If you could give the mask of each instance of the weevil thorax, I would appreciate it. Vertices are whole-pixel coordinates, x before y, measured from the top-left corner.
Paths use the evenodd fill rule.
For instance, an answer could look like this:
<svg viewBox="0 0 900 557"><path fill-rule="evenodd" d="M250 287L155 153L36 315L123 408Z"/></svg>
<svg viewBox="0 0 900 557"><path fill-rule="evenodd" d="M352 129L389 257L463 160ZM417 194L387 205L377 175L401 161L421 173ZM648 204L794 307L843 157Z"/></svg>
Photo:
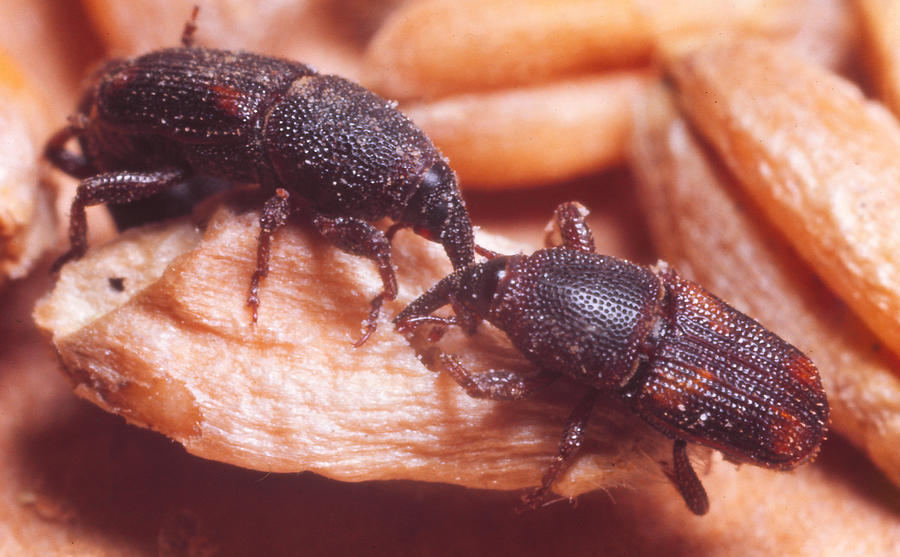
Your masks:
<svg viewBox="0 0 900 557"><path fill-rule="evenodd" d="M371 221L386 217L398 220L425 173L440 159L440 155L427 136L397 109L395 104L378 96L359 85L334 75L311 75L298 78L286 90L282 99L273 105L266 115L263 135L266 154L279 179L304 196L317 212L328 215L356 217Z"/></svg>
<svg viewBox="0 0 900 557"><path fill-rule="evenodd" d="M640 368L624 391L637 413L656 428L670 436L712 447L721 451L732 459L787 470L814 457L826 433L829 411L826 397L814 364L800 351L750 318L714 296L697 284L682 278L663 265L658 274L666 290L660 326L649 338Z"/></svg>
<svg viewBox="0 0 900 557"><path fill-rule="evenodd" d="M400 221L413 227L416 232L424 237L441 243L455 269L464 268L474 263L474 241L472 227L469 215L458 188L456 175L445 161L439 160L425 172L415 192L407 202Z"/></svg>
<svg viewBox="0 0 900 557"><path fill-rule="evenodd" d="M617 392L636 371L645 342L658 320L662 289L659 279L649 270L620 259L565 248L552 248L510 260L498 285L487 320L505 332L516 347L527 357L543 369L567 375L598 389Z"/></svg>

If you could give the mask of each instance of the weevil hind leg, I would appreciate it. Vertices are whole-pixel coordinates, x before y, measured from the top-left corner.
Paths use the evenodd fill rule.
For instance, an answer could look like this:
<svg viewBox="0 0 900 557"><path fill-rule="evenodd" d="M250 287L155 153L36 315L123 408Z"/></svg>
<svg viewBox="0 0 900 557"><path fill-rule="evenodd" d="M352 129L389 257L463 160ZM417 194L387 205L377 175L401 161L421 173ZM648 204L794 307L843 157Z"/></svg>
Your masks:
<svg viewBox="0 0 900 557"><path fill-rule="evenodd" d="M44 150L44 156L58 168L67 174L75 178L84 179L97 174L96 168L81 154L72 152L65 147L70 140L79 136L82 131L81 127L73 123L73 124L57 131L48 141ZM85 116L79 115L72 118L73 122L80 121Z"/></svg>
<svg viewBox="0 0 900 557"><path fill-rule="evenodd" d="M669 477L683 498L689 510L699 516L705 515L709 509L709 502L707 493L691 464L686 451L686 441L679 439L674 442L673 451L673 469Z"/></svg>
<svg viewBox="0 0 900 557"><path fill-rule="evenodd" d="M365 221L350 217L328 217L320 215L312 220L320 233L340 249L351 254L365 257L375 262L382 280L383 290L371 301L369 314L362 324L363 336L352 344L356 347L362 346L376 329L381 307L384 301L395 299L397 294L397 282L392 262L390 241L385 234Z"/></svg>
<svg viewBox="0 0 900 557"><path fill-rule="evenodd" d="M583 251L589 253L595 253L595 246L592 233L585 219L589 212L584 206L579 203L571 201L558 205L554 212L554 225L553 230L549 230L545 238L545 244L554 244L551 240L554 236L553 232L558 231L562 242L562 246L568 249Z"/></svg>
<svg viewBox="0 0 900 557"><path fill-rule="evenodd" d="M51 272L56 272L68 261L82 257L87 249L86 232L87 234L86 207L107 203L127 203L139 200L168 189L188 178L187 172L174 168L154 171L139 172L135 171L120 171L101 174L84 179L78 186L70 211L70 226L69 231L70 249L55 261L51 268Z"/></svg>
<svg viewBox="0 0 900 557"><path fill-rule="evenodd" d="M521 505L519 510L535 509L545 501L555 480L570 466L577 454L579 448L583 445L586 426L592 412L597 395L597 391L591 390L580 401L568 418L565 425L563 436L559 444L558 452L542 477L541 485L523 496Z"/></svg>
<svg viewBox="0 0 900 557"><path fill-rule="evenodd" d="M271 244L272 239L276 230L285 224L293 211L288 191L278 187L275 195L265 203L259 219L260 230L257 245L257 261L256 268L251 278L247 301L247 305L251 308L252 323L258 322L259 295L260 280L268 275Z"/></svg>

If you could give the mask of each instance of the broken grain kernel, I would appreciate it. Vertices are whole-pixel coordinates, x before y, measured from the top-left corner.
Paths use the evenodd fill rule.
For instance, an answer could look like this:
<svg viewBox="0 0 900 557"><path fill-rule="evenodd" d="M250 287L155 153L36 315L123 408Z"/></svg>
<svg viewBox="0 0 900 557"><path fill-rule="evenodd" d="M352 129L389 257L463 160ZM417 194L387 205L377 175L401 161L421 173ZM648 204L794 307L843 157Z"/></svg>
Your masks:
<svg viewBox="0 0 900 557"><path fill-rule="evenodd" d="M365 347L351 347L368 299L381 288L381 279L371 262L326 245L311 227L289 226L275 233L270 272L262 284L259 322L252 326L245 298L256 260L259 213L219 209L199 236L185 220L130 230L106 245L90 249L83 259L66 265L54 291L39 304L35 313L38 325L54 335L54 345L78 395L139 425L164 432L198 456L254 469L277 472L313 471L340 480L414 479L492 489L517 489L535 485L558 441L560 428L579 393L576 386L560 384L537 398L514 405L472 399L448 378L424 367L406 339L383 321ZM660 474L656 463L668 457L670 442L615 403L595 413L582 456L556 487L567 497L604 486L637 484ZM393 248L401 290L397 301L386 304L384 320L450 270L439 246L404 230L395 236ZM442 341L474 371L494 367L529 370L528 364L486 328L472 338L451 330ZM108 276L125 277L126 292L110 295ZM482 236L478 241L494 247L499 239Z"/></svg>

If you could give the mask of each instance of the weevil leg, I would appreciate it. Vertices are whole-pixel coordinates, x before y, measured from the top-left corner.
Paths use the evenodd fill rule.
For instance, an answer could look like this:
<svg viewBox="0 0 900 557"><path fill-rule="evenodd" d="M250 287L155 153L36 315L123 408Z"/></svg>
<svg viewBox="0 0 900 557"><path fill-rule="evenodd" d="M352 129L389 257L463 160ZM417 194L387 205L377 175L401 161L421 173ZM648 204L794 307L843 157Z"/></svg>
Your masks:
<svg viewBox="0 0 900 557"><path fill-rule="evenodd" d="M502 401L520 400L529 398L539 391L547 387L557 378L558 374L544 370L535 375L526 376L506 370L491 370L487 372L474 374L468 371L454 355L442 353L440 357L446 368L447 373L473 398L483 398Z"/></svg>
<svg viewBox="0 0 900 557"><path fill-rule="evenodd" d="M429 315L411 317L405 320L402 325L397 325L397 330L402 333L419 327L425 324L433 325L433 327L426 337L429 343L434 343L439 341L450 327L459 325L455 316L451 317Z"/></svg>
<svg viewBox="0 0 900 557"><path fill-rule="evenodd" d="M583 443L586 425L591 414L597 394L597 392L592 390L585 396L581 400L567 419L562 439L560 442L558 452L543 476L541 485L523 496L521 509L535 509L543 503L547 496L553 483L558 477L571 463L573 458Z"/></svg>
<svg viewBox="0 0 900 557"><path fill-rule="evenodd" d="M448 319L455 323L455 318L444 318L430 315L431 313L451 302L451 296L459 289L459 272L450 275L441 280L427 291L404 308L394 319L396 329L401 332L411 331L422 324L429 323L438 323L447 324Z"/></svg>
<svg viewBox="0 0 900 557"><path fill-rule="evenodd" d="M592 233L584 218L590 213L584 206L579 203L570 201L559 205L554 211L556 228L558 228L562 241L563 247L590 253L595 253L595 246ZM548 232L545 242L549 244L549 239L553 232Z"/></svg>
<svg viewBox="0 0 900 557"><path fill-rule="evenodd" d="M365 221L350 217L326 217L321 215L314 218L313 222L322 235L343 251L370 259L377 265L383 284L383 290L371 301L369 315L363 322L363 336L352 344L356 347L361 346L376 329L379 313L384 300L394 300L397 294L397 286L396 277L392 263L390 242L385 234Z"/></svg>
<svg viewBox="0 0 900 557"><path fill-rule="evenodd" d="M142 199L167 189L187 179L187 173L179 169L165 169L156 171L141 172L133 171L121 171L105 173L87 178L80 183L70 209L70 226L69 231L70 249L56 260L51 268L51 272L57 272L64 263L72 259L78 259L84 254L87 248L86 236L87 228L85 208L90 206L106 203L127 203Z"/></svg>
<svg viewBox="0 0 900 557"><path fill-rule="evenodd" d="M474 248L476 253L488 259L492 259L501 255L500 253L489 249L479 245L475 244Z"/></svg>
<svg viewBox="0 0 900 557"><path fill-rule="evenodd" d="M454 325L460 327L469 334L473 334L481 318L455 301L454 295L460 288L460 282L473 272L473 268L463 268L444 278L402 310L394 319L396 329L401 332L409 331L423 324L433 324L437 325L436 331L432 335L434 341L438 340L446 328ZM452 305L454 313L454 317L446 317L432 316L431 313L448 304Z"/></svg>
<svg viewBox="0 0 900 557"><path fill-rule="evenodd" d="M251 278L247 304L251 309L253 323L258 322L259 294L259 288L260 280L268 275L271 240L275 231L286 223L292 211L288 190L277 188L275 196L266 201L259 219L260 229L257 246L257 263L256 268Z"/></svg>
<svg viewBox="0 0 900 557"><path fill-rule="evenodd" d="M389 243L393 241L393 239L397 232L406 228L409 228L410 225L403 223L393 223L384 233L385 237Z"/></svg>
<svg viewBox="0 0 900 557"><path fill-rule="evenodd" d="M706 491L691 464L686 451L686 441L679 439L674 442L673 453L673 471L670 478L682 496L690 511L697 515L705 515L709 509L709 501Z"/></svg>
<svg viewBox="0 0 900 557"><path fill-rule="evenodd" d="M78 136L81 131L77 126L72 125L61 129L54 134L47 143L44 150L44 155L55 166L67 174L75 178L84 179L97 174L96 168L82 155L68 150L64 147L68 141Z"/></svg>
<svg viewBox="0 0 900 557"><path fill-rule="evenodd" d="M185 24L182 33L180 41L183 47L190 48L194 46L195 40L194 36L197 29L197 25L196 21L199 13L199 5L194 5L189 19Z"/></svg>

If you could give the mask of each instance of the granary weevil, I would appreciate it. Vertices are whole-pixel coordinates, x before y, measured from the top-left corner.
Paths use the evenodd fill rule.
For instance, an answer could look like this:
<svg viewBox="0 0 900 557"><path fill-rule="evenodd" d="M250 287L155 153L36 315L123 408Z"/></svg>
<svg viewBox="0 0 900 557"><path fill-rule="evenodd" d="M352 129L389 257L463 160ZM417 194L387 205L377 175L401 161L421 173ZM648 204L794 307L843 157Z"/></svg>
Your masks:
<svg viewBox="0 0 900 557"><path fill-rule="evenodd" d="M470 374L454 355L440 355L449 374L472 396L511 401L528 397L561 375L569 376L589 389L568 420L559 449L540 486L524 498L530 508L539 504L582 443L587 421L598 394L618 395L649 424L674 440L672 479L692 513L705 514L709 505L707 495L688 459L685 444L692 441L721 451L731 460L787 470L815 457L826 433L830 410L815 366L803 353L759 324L661 263L652 269L595 253L593 239L578 203L560 205L555 213L564 246L541 250L531 255L498 256L453 273L406 307L394 320L401 331L425 324L435 324L438 332L453 324L472 332L482 318L504 332L515 347L541 370L531 377L498 370ZM449 317L434 316L431 312L451 303L455 314Z"/></svg>
<svg viewBox="0 0 900 557"><path fill-rule="evenodd" d="M128 203L151 196L200 175L240 182L254 182L272 193L261 214L256 271L251 276L248 300L254 323L257 319L259 281L267 275L271 237L298 206L306 206L318 231L340 249L372 260L377 265L384 288L372 301L359 345L374 331L382 301L396 298L397 284L389 246L394 233L404 226L442 244L455 269L474 263L473 230L452 169L426 135L389 102L343 77L321 74L301 63L248 53L193 47L193 19L182 36L183 47L160 50L129 60L109 60L94 75L69 126L54 134L45 148L46 157L64 172L82 179L71 207L70 248L54 265L57 270L65 261L82 256L86 249L85 207L103 203ZM387 217L395 222L385 233L369 223ZM65 149L71 138L78 138L81 154Z"/></svg>

